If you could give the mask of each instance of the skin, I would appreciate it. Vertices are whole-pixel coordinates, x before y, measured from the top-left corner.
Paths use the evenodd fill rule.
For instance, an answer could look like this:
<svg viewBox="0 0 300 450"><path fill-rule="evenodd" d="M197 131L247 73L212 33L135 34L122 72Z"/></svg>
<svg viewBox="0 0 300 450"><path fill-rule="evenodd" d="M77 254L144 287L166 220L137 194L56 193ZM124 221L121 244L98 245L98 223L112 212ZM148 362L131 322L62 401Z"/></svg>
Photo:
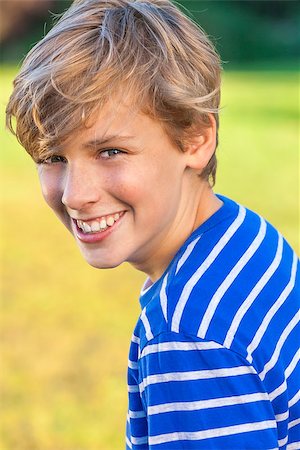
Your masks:
<svg viewBox="0 0 300 450"><path fill-rule="evenodd" d="M44 198L49 205L75 238L81 252L88 263L97 268L108 268L115 267L126 261L147 274L152 282L156 281L162 274L180 247L193 231L222 206L222 202L215 196L208 182L200 179L198 175L207 164L215 149L216 124L211 116L211 127L206 129L187 146L184 152L175 147L158 121L154 120L138 111L133 111L128 104L112 102L106 104L90 127L78 131L68 140L58 152L52 151L52 156L38 166L38 172ZM90 243L84 242L80 239L73 219L83 220L92 219L122 211L126 211L102 241ZM117 136L104 143L98 141L110 135ZM112 152L107 149L119 149Z"/></svg>

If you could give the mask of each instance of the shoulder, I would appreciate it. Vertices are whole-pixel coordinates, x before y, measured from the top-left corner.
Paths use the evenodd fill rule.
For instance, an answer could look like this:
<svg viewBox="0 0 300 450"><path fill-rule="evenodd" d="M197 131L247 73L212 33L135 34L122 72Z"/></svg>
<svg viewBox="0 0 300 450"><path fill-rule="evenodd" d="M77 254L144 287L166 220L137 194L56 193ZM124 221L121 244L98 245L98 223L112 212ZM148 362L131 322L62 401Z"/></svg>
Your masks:
<svg viewBox="0 0 300 450"><path fill-rule="evenodd" d="M232 270L239 275L244 269L250 273L249 282L253 281L272 264L275 258L274 264L280 259L280 270L289 268L290 259L294 257L293 251L280 233L268 222L258 214L224 197L220 197L225 200L224 213L217 216L217 220L209 221L199 228L199 233L192 239L179 259L174 270L170 274L168 281L168 290L176 291L187 285L191 288L195 288L198 282L209 280L216 287Z"/></svg>
<svg viewBox="0 0 300 450"><path fill-rule="evenodd" d="M237 307L252 291L252 296L265 293L269 290L275 295L289 282L291 275L295 276L297 266L299 261L296 255L280 233L269 223L259 215L240 205L235 215L230 217L217 228L212 228L207 230L196 243L189 255L178 267L169 280L167 288L168 297L170 301L170 312L173 323L173 331L179 330L179 322L187 304L191 307L190 317L195 313L194 307L198 311L197 316L203 316L209 307L218 306L221 299L234 300ZM229 302L224 302L225 307L229 308Z"/></svg>
<svg viewBox="0 0 300 450"><path fill-rule="evenodd" d="M299 260L289 245L278 231L263 218L254 212L226 198L226 214L216 216L216 220L209 220L188 242L170 270L164 276L158 285L154 296L144 309L141 316L145 343L162 332L180 332L190 334L199 338L212 340L230 346L237 331L246 328L253 336L259 322L272 308L279 309L284 297L284 317L291 317L299 301ZM240 349L243 355L245 349Z"/></svg>

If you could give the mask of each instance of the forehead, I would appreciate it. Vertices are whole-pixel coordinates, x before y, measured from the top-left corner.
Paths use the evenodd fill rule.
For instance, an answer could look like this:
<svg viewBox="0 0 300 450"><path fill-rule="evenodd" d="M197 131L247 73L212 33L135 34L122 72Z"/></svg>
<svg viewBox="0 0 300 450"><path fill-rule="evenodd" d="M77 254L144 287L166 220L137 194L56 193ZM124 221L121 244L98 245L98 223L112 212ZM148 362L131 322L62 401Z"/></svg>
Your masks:
<svg viewBox="0 0 300 450"><path fill-rule="evenodd" d="M92 141L96 138L104 143L114 137L119 137L128 134L130 135L138 127L135 125L143 120L143 115L140 110L129 103L118 99L110 100L90 118L85 128L79 131L86 140Z"/></svg>
<svg viewBox="0 0 300 450"><path fill-rule="evenodd" d="M107 145L114 142L124 143L129 142L142 146L158 140L169 140L168 136L159 120L155 120L141 110L141 109L127 101L113 99L109 101L88 120L85 126L80 128L76 131L63 143L62 147L67 148L70 144L74 145L78 148L88 148Z"/></svg>

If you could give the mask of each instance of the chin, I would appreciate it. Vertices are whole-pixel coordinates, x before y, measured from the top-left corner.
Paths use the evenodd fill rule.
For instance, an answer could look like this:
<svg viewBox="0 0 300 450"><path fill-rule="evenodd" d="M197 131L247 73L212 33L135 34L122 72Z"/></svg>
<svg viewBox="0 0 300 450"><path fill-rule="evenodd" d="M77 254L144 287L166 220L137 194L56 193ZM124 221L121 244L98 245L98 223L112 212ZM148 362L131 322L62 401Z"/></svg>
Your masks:
<svg viewBox="0 0 300 450"><path fill-rule="evenodd" d="M105 259L93 258L88 257L85 255L83 255L84 258L87 263L91 266L97 269L110 269L118 267L124 261L103 260Z"/></svg>

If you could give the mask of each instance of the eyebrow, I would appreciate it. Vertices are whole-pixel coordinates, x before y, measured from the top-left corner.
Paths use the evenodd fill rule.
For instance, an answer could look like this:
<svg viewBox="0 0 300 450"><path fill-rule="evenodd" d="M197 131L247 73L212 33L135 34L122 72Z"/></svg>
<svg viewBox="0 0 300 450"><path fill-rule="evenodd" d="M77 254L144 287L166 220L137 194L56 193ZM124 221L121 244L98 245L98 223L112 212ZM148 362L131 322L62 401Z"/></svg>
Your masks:
<svg viewBox="0 0 300 450"><path fill-rule="evenodd" d="M130 136L112 135L108 135L108 136L100 138L96 138L83 144L83 147L86 148L94 148L108 143L111 141L116 140L121 141L134 139L134 136Z"/></svg>

